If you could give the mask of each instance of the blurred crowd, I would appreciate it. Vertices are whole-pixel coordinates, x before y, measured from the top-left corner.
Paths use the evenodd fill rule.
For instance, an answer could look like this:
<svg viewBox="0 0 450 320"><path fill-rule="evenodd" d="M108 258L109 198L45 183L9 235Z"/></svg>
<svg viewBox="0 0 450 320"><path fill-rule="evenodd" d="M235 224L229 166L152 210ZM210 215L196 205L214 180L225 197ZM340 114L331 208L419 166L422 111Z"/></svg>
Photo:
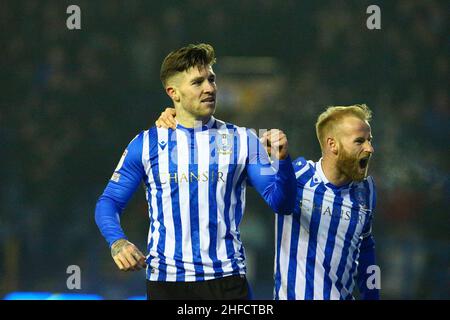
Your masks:
<svg viewBox="0 0 450 320"><path fill-rule="evenodd" d="M0 139L1 143L0 172L3 183L0 187L0 234L2 253L0 260L0 296L11 290L65 291L65 267L78 263L85 272L83 290L100 293L109 298L127 297L140 290L144 293L143 275L121 275L114 267L106 244L96 228L93 217L95 204L126 145L139 131L150 127L168 102L159 80L159 68L162 60L169 51L189 43L208 42L216 48L219 91L221 56L272 57L278 61L283 85L275 99L247 112L245 107L221 112L218 101L218 118L255 129L278 127L287 132L292 155L316 160L321 156L313 125L317 116L327 105L369 104L374 113L372 127L376 152L370 167L378 187L378 206L374 228L382 274L382 294L386 298L450 298L450 239L448 210L450 190L449 139L450 135L448 6L445 1L380 1L382 30L367 30L366 25L368 1L189 0L185 1L86 1L3 1L0 5L3 51L1 64ZM248 242L249 269L257 298L271 299L273 254L266 249L273 245L273 224L267 223L270 209L251 191L242 228L244 245ZM126 214L125 227L144 248L146 236L146 203L142 193L132 200ZM81 30L67 30L66 7L76 3L81 9ZM267 268L255 268L262 262Z"/></svg>

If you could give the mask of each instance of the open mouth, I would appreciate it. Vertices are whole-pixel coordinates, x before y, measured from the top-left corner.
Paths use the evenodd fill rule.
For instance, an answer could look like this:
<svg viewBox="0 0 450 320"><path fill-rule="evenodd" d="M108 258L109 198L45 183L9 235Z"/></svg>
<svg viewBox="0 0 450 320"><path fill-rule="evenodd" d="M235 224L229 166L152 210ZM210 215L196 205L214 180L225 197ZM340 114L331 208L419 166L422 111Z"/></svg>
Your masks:
<svg viewBox="0 0 450 320"><path fill-rule="evenodd" d="M369 162L370 157L369 159L369 157L366 157L359 160L359 165L361 169L365 169L367 166Z"/></svg>
<svg viewBox="0 0 450 320"><path fill-rule="evenodd" d="M206 99L201 100L201 102L205 102L210 103L215 102L215 97L207 97L209 98L204 98Z"/></svg>

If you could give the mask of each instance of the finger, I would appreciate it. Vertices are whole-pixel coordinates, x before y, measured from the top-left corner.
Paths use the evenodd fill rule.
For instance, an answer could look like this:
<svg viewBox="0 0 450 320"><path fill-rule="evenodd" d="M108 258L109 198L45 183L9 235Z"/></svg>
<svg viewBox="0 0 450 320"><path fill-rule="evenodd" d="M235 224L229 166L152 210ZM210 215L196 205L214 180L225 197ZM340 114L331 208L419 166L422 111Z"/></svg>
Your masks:
<svg viewBox="0 0 450 320"><path fill-rule="evenodd" d="M134 251L134 253L138 256L139 260L141 258L145 258L145 255L136 247Z"/></svg>
<svg viewBox="0 0 450 320"><path fill-rule="evenodd" d="M146 262L146 258L144 254L138 249L136 249L135 254L136 258L138 259L138 263L141 267L145 268L147 266Z"/></svg>
<svg viewBox="0 0 450 320"><path fill-rule="evenodd" d="M122 272L123 271L129 271L130 267L131 267L129 263L125 257L124 258L123 254L119 254L115 257L120 261L123 266Z"/></svg>
<svg viewBox="0 0 450 320"><path fill-rule="evenodd" d="M161 126L160 122L159 121L158 119L156 122L155 120L155 123L156 127L160 128Z"/></svg>
<svg viewBox="0 0 450 320"><path fill-rule="evenodd" d="M124 256L128 262L130 266L130 270L134 271L135 270L138 263L138 262L131 252L126 252L125 251Z"/></svg>
<svg viewBox="0 0 450 320"><path fill-rule="evenodd" d="M271 137L271 139L270 143L273 144L277 143L278 144L285 143L287 141L287 137L283 134L284 135L276 135Z"/></svg>
<svg viewBox="0 0 450 320"><path fill-rule="evenodd" d="M281 131L276 129L272 129L270 132L270 136L272 140L277 140L282 136L285 134Z"/></svg>
<svg viewBox="0 0 450 320"><path fill-rule="evenodd" d="M175 118L176 112L174 108L166 108L164 112L161 116L161 118L164 118L165 122L169 125L167 126L173 129L176 129L176 123Z"/></svg>
<svg viewBox="0 0 450 320"><path fill-rule="evenodd" d="M283 150L283 149L287 148L287 141L283 142L278 141L274 143L271 146L271 148L274 153L275 150L275 152L279 150Z"/></svg>
<svg viewBox="0 0 450 320"><path fill-rule="evenodd" d="M144 256L143 259L142 257L139 261L139 263L142 268L146 268L147 266L146 260Z"/></svg>
<svg viewBox="0 0 450 320"><path fill-rule="evenodd" d="M174 126L173 122L169 119L165 118L164 121L164 126L168 128L175 129L176 125Z"/></svg>
<svg viewBox="0 0 450 320"><path fill-rule="evenodd" d="M116 264L121 271L124 271L125 268L121 261L116 257L113 258L113 259Z"/></svg>
<svg viewBox="0 0 450 320"><path fill-rule="evenodd" d="M268 139L269 135L270 137L271 130L267 130L269 131L265 131L262 136L263 138Z"/></svg>
<svg viewBox="0 0 450 320"><path fill-rule="evenodd" d="M171 126L170 127L175 130L177 125L177 121L176 123L175 118L171 118L173 119L170 119Z"/></svg>
<svg viewBox="0 0 450 320"><path fill-rule="evenodd" d="M141 252L137 249L130 254L134 257L135 262L136 260L136 265L134 265L135 270L140 270L145 267L146 267L145 258Z"/></svg>
<svg viewBox="0 0 450 320"><path fill-rule="evenodd" d="M267 136L263 135L260 139L261 144L264 146L266 146L267 142Z"/></svg>
<svg viewBox="0 0 450 320"><path fill-rule="evenodd" d="M135 245L128 247L126 252L128 260L131 264L135 271L136 270L140 270L142 267L142 261L146 262L145 261L145 257L142 253Z"/></svg>
<svg viewBox="0 0 450 320"><path fill-rule="evenodd" d="M164 113L170 113L171 115L172 111L173 110L175 109L171 107L166 107L163 112Z"/></svg>
<svg viewBox="0 0 450 320"><path fill-rule="evenodd" d="M287 137L285 136L280 136L282 137L278 137L280 138L272 141L272 145L276 145L280 146L286 144L287 142Z"/></svg>
<svg viewBox="0 0 450 320"><path fill-rule="evenodd" d="M283 137L280 141L280 145L284 147L287 146L288 142L287 137Z"/></svg>
<svg viewBox="0 0 450 320"><path fill-rule="evenodd" d="M165 119L161 118L160 117L159 124L160 122L160 127L167 129L170 127L168 123L167 123Z"/></svg>

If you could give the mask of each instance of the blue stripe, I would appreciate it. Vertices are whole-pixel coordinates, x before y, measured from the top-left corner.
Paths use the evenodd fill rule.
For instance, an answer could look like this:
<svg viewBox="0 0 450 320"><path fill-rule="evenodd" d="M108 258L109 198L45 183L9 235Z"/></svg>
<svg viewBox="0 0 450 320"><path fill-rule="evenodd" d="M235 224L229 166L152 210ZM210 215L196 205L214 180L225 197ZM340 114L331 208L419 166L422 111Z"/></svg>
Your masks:
<svg viewBox="0 0 450 320"><path fill-rule="evenodd" d="M220 277L223 273L221 262L217 256L217 197L216 197L218 178L218 156L216 148L216 138L215 134L212 135L210 135L210 162L209 166L210 178L213 173L216 178L212 178L209 184L209 239L210 237L209 255L213 262L214 276L216 278Z"/></svg>
<svg viewBox="0 0 450 320"><path fill-rule="evenodd" d="M196 275L196 281L200 281L204 280L204 275L203 264L200 252L199 210L198 203L198 182L194 178L192 182L189 183L189 189L190 197L189 202L190 210L191 236L192 250L194 262L194 267ZM197 142L195 138L196 130L189 129L188 131L190 135L190 153L189 172L194 174L196 178L198 176L198 149Z"/></svg>
<svg viewBox="0 0 450 320"><path fill-rule="evenodd" d="M375 182L374 184L373 178L370 177L372 188L372 200L371 207L372 215L374 211L376 206L376 197L377 199L376 189ZM370 189L369 190L370 192ZM369 200L370 202L370 199Z"/></svg>
<svg viewBox="0 0 450 320"><path fill-rule="evenodd" d="M235 214L235 220L236 228L237 240L242 244L241 238L240 237L239 226L243 215L242 210L242 203L241 199L242 187L243 181L244 183L245 176L242 171L242 173L237 182L236 193L237 200ZM241 245L239 250L240 256L243 260L245 257L244 249L243 245ZM244 266L244 270L246 270L245 264Z"/></svg>
<svg viewBox="0 0 450 320"><path fill-rule="evenodd" d="M372 220L372 213L373 203L374 202L370 203L370 192L369 183L366 179L366 181L364 181L365 199L365 204L367 209L369 209L368 211L364 212L366 216L365 217L364 225L362 231L363 235L364 234L370 231Z"/></svg>
<svg viewBox="0 0 450 320"><path fill-rule="evenodd" d="M159 175L158 140L158 136L156 127L152 127L149 131L149 140L150 146L149 153L152 172L155 184L157 189L156 196L158 212L157 219L159 221L160 225L158 230L160 234L159 240L157 246L157 251L159 260L160 258L158 271L159 269L158 281L164 281L166 278L166 272L167 268L166 261L164 254L165 250L165 244L166 230L164 225L163 216L162 191L162 187ZM153 245L153 235L152 237L150 247Z"/></svg>
<svg viewBox="0 0 450 320"><path fill-rule="evenodd" d="M317 238L318 230L322 213L322 205L324 194L326 188L322 182L317 187L314 193L314 198L313 202L314 206L311 215L311 219L309 229L309 238L307 255L306 270L306 281L305 296L305 300L314 299L314 275L316 255L317 242Z"/></svg>
<svg viewBox="0 0 450 320"><path fill-rule="evenodd" d="M297 185L301 185L303 186L313 177L315 170L314 166L313 168L309 163L305 164L309 166L309 167L306 171L297 178ZM296 174L298 172L297 170Z"/></svg>
<svg viewBox="0 0 450 320"><path fill-rule="evenodd" d="M334 201L332 207L332 214L327 236L327 240L325 250L325 256L323 264L324 270L324 277L323 300L330 300L331 293L332 281L330 275L331 266L331 262L335 244L335 239L337 232L338 227L340 220L341 211L342 209L343 199L339 190L333 190L335 194Z"/></svg>
<svg viewBox="0 0 450 320"><path fill-rule="evenodd" d="M358 258L359 254L359 248L361 241L361 239L359 239L354 249L352 256L352 266L349 272L349 277L346 284L345 283L345 287L350 293L350 287L352 286L354 279L354 273L356 270L357 264L356 262ZM352 294L349 294L350 297L353 298Z"/></svg>
<svg viewBox="0 0 450 320"><path fill-rule="evenodd" d="M149 205L149 211L150 229L151 235L153 235L154 229L153 208L151 205ZM147 193L148 203L151 204L152 200L151 189L151 187L149 183L149 179L148 176L145 183L147 187ZM153 236L152 236L147 244L147 252L151 251L150 250L153 239Z"/></svg>
<svg viewBox="0 0 450 320"><path fill-rule="evenodd" d="M174 225L175 243L175 248L174 257L176 268L176 281L185 281L185 271L183 263L182 242L182 235L181 216L179 202L180 204L180 198L179 187L180 177L177 177L178 182L173 179L169 179L170 182L171 194L172 216ZM178 174L178 161L177 146L176 133L173 129L169 129L168 149L169 155L169 171L170 175Z"/></svg>
<svg viewBox="0 0 450 320"><path fill-rule="evenodd" d="M236 183L236 188L235 186L236 193L236 197L235 220L236 228L237 232L239 230L239 226L243 215L242 208L241 194L242 192L242 185L244 181L245 177L244 171L242 171ZM236 129L235 131L234 138L235 151L236 149L234 160L235 158L235 164L237 164L241 150L240 145L239 133ZM239 231L238 233L238 239L240 242Z"/></svg>
<svg viewBox="0 0 450 320"><path fill-rule="evenodd" d="M349 249L351 245L351 240L354 235L358 221L359 216L358 212L360 211L354 207L358 206L355 195L355 186L352 186L349 192L350 194L350 200L352 203L351 212L351 216L348 229L345 235L345 238L340 260L337 271L337 278L336 286L340 293L343 287L343 280L343 275L345 270L347 258L349 253ZM341 296L341 299L345 298Z"/></svg>
<svg viewBox="0 0 450 320"><path fill-rule="evenodd" d="M232 260L231 261L233 273L239 273L239 269L237 265L236 261L234 257L235 253L233 245L233 240L234 238L230 231L231 227L229 215L231 202L231 198L233 185L233 178L235 170L236 165L236 161L230 159L230 162L228 166L228 171L226 179L226 187L224 199L224 217L226 228L225 240L227 253L227 258ZM233 147L233 153L230 158L236 159L236 151ZM226 124L227 129L233 129L232 125Z"/></svg>
<svg viewBox="0 0 450 320"><path fill-rule="evenodd" d="M227 128L233 132L233 173L230 179L233 182L237 167L238 161L239 151L240 153L239 146L240 146L238 138L238 132L232 124L227 124ZM238 200L238 196L240 196L240 192L238 191L239 185L239 179L234 186L233 184L234 190L234 194L236 198L236 204L235 211L239 207L238 204L240 201L240 197ZM240 268L237 263L236 254L233 257L232 265L233 267L233 274L239 275ZM236 211L233 212L235 220L235 229L233 230L237 235L237 240L240 240L239 233L238 223L238 219L236 215ZM243 256L244 254L242 246L239 250L240 254ZM234 235L233 237L233 243L234 241ZM231 223L230 226L231 228Z"/></svg>
<svg viewBox="0 0 450 320"><path fill-rule="evenodd" d="M301 207L297 207L298 211L294 212L292 218L291 236L290 243L290 247L288 267L287 282L287 299L291 300L295 300L296 278L296 272L298 263L297 258L298 247L300 231L301 211ZM307 181L311 179L314 174L314 170L308 170L296 180ZM297 184L297 203L303 200L304 182L301 185Z"/></svg>
<svg viewBox="0 0 450 320"><path fill-rule="evenodd" d="M353 283L353 275L356 270L357 266L356 262L358 258L359 254L359 249L361 242L359 238L354 250L352 257L352 266L349 272L349 277L345 287L349 290ZM370 192L369 183L366 179L363 183L364 183L364 205L368 208L370 208ZM365 214L369 215L365 217L364 225L363 229L363 233L370 231L371 217L371 210ZM359 204L353 204L352 208L355 207L359 211ZM348 295L353 298L352 294Z"/></svg>
<svg viewBox="0 0 450 320"><path fill-rule="evenodd" d="M147 251L145 252L149 253L150 249L153 244L153 236L155 228L154 225L153 212L152 199L151 188L149 178L147 175L146 178L145 183L147 187L147 195L149 207L150 234L151 234L150 240L147 244ZM151 267L148 267L146 271L146 278L150 280L151 268ZM149 160L151 151L150 142L151 141L150 136L150 129L148 133L149 139L148 145L149 149ZM148 266L150 266L150 263L153 258L150 255L146 262Z"/></svg>
<svg viewBox="0 0 450 320"><path fill-rule="evenodd" d="M279 300L279 292L281 284L280 262L280 258L281 244L283 228L284 220L284 215L278 215L277 213L276 217L277 221L277 231L276 256L276 260L275 281L275 300Z"/></svg>
<svg viewBox="0 0 450 320"><path fill-rule="evenodd" d="M242 203L241 196L243 187L243 183L246 177L245 176L244 172L242 172L236 183L236 197L237 201L236 204L235 213L236 229L239 230L239 226L243 216L242 207Z"/></svg>

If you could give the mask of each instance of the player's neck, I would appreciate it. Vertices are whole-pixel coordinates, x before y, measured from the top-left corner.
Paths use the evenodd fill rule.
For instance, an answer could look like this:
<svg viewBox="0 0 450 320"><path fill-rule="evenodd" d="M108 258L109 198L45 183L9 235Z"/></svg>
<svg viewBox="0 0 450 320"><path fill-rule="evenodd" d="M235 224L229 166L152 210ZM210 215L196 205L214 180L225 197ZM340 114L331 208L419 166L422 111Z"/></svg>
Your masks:
<svg viewBox="0 0 450 320"><path fill-rule="evenodd" d="M324 156L322 160L322 169L325 176L330 183L338 187L346 184L350 182L351 180L345 175L340 171L335 160L329 157L325 156Z"/></svg>
<svg viewBox="0 0 450 320"><path fill-rule="evenodd" d="M175 118L180 125L186 128L192 128L200 126L205 124L210 120L211 116L206 117L202 118L196 117L193 115L187 112L182 108L176 108L176 116Z"/></svg>

